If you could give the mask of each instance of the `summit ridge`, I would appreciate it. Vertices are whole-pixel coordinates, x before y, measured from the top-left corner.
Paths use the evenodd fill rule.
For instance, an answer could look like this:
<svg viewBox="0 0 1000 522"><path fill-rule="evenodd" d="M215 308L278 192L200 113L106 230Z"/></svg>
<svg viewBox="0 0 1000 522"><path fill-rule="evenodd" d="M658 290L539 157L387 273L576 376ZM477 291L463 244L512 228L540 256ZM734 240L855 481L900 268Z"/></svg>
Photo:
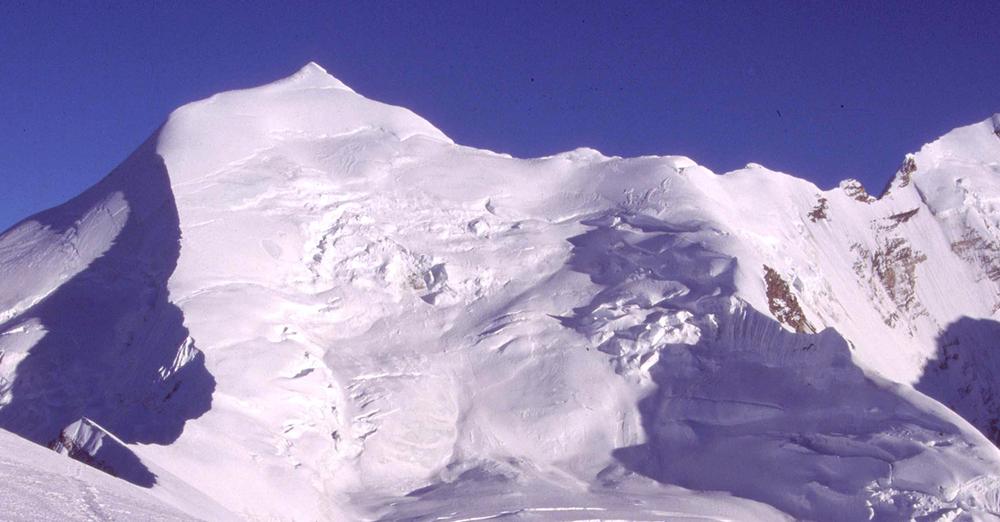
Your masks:
<svg viewBox="0 0 1000 522"><path fill-rule="evenodd" d="M586 148L543 158L521 159L459 145L410 110L368 100L311 62L290 77L265 86L219 94L177 109L160 130L101 183L59 207L28 218L0 235L0 424L2 445L15 435L49 445L115 477L145 509L212 519L390 520L446 517L471 520L518 514L549 518L802 520L994 519L1000 511L996 334L1000 312L1000 147L996 118L954 130L907 158L879 200L851 179L830 190L756 165L719 175L683 156L610 157ZM0 473L24 463L0 461ZM21 501L0 494L0 507Z"/></svg>

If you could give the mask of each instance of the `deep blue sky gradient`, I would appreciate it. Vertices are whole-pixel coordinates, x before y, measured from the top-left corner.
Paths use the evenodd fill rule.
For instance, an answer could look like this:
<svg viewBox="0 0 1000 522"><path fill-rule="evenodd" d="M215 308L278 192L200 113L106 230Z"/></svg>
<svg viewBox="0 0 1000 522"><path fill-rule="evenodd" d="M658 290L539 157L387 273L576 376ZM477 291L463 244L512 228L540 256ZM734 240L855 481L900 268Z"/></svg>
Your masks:
<svg viewBox="0 0 1000 522"><path fill-rule="evenodd" d="M413 109L460 143L525 156L546 155L587 145L612 155L683 154L721 173L753 161L812 180L826 189L846 177L857 177L877 193L907 153L955 127L979 121L1000 110L1000 2L606 2L483 2L231 2L162 2L61 2L0 0L0 230L29 214L64 201L96 182L157 128L173 108L216 92L266 83L288 75L312 59L363 95Z"/></svg>

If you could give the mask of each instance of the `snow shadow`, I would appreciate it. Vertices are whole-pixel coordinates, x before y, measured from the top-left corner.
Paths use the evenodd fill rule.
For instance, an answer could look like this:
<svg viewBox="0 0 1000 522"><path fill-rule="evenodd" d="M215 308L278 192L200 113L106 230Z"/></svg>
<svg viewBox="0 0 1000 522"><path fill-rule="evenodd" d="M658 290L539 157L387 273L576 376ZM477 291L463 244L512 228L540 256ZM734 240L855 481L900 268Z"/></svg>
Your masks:
<svg viewBox="0 0 1000 522"><path fill-rule="evenodd" d="M968 421L996 445L1000 446L1000 322L987 319L977 319L963 317L944 328L937 338L937 353L926 364L921 378L915 386L918 390L942 403Z"/></svg>
<svg viewBox="0 0 1000 522"><path fill-rule="evenodd" d="M872 484L893 484L895 463L927 451L945 451L960 434L958 427L925 411L888 383L868 377L853 363L849 343L832 328L815 334L795 333L733 296L737 260L711 249L724 235L703 223L659 223L654 217L619 214L585 221L593 229L570 240L573 248L569 265L602 288L591 301L560 321L598 344L595 348L610 355L612 365L624 378L651 381L651 391L637 405L646 442L616 449L611 455L618 462L597 477L613 489L622 469L665 483L703 491L722 491L768 504L798 519L822 520L837 512L848 520L866 520L873 512L891 518L901 515L890 491L883 507L869 502Z"/></svg>
<svg viewBox="0 0 1000 522"><path fill-rule="evenodd" d="M156 134L119 167L91 189L67 203L31 218L56 231L68 231L86 210L100 204L109 194L119 193L128 203L128 218L109 250L39 303L0 326L0 332L33 320L43 326L45 333L17 366L15 379L7 384L12 402L0 408L0 427L43 445L51 445L68 425L86 416L126 443L170 444L180 436L187 420L197 418L210 409L216 383L185 327L182 311L170 302L167 283L176 266L180 250L179 219L166 166L155 150ZM151 486L156 478L135 456L117 456L117 469L108 469L109 463L89 462L140 486Z"/></svg>

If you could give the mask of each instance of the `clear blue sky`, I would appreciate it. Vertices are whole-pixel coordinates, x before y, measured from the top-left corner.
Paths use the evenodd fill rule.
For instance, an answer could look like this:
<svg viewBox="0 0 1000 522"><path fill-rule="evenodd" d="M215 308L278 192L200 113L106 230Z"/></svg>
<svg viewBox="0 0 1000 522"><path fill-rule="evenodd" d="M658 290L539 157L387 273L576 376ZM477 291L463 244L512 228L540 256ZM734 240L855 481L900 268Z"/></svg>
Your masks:
<svg viewBox="0 0 1000 522"><path fill-rule="evenodd" d="M719 172L755 162L813 180L825 189L844 177L856 177L877 192L908 152L954 127L982 120L1000 110L1000 2L607 2L483 2L347 2L343 3L245 2L63 2L0 0L0 230L29 214L64 201L98 180L155 130L174 107L225 90L256 85L288 75L312 59L363 95L414 109L460 143L525 156L539 156L587 145L614 155L684 154Z"/></svg>

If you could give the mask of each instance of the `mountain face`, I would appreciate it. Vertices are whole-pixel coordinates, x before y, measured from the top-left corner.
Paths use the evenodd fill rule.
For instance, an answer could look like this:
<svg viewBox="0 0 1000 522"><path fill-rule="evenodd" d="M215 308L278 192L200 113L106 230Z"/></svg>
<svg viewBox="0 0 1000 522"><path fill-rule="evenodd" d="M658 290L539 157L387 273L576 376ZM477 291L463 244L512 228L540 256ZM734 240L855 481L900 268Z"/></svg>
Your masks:
<svg viewBox="0 0 1000 522"><path fill-rule="evenodd" d="M312 63L291 77L263 87L225 93L182 107L120 167L79 197L21 222L0 236L0 428L75 458L118 478L128 495L200 519L333 520L378 519L476 520L506 516L556 520L698 518L753 520L991 520L1000 517L1000 178L1000 116L954 131L909 156L879 198L851 179L830 191L755 164L720 176L684 157L610 158L588 148L528 161L459 145L413 112L365 99ZM0 496L4 505L23 505L24 496ZM13 469L0 458L0 475Z"/></svg>

